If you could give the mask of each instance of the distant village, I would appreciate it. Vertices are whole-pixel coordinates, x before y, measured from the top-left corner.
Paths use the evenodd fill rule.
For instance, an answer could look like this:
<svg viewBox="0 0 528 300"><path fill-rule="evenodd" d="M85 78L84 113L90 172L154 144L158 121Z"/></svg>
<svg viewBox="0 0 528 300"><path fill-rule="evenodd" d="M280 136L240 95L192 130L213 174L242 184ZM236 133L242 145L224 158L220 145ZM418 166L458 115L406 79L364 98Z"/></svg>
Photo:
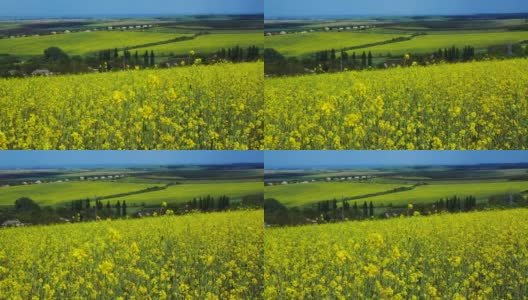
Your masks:
<svg viewBox="0 0 528 300"><path fill-rule="evenodd" d="M28 35L24 34L4 36L0 36L0 38L9 38L11 39L29 37L38 37L42 35L51 35L68 34L78 32L85 32L87 33L101 31L119 31L136 30L140 30L142 31L149 28L151 28L155 25L149 24L141 24L143 25L138 25L116 26L110 26L90 29L76 30L52 31L42 34L36 34Z"/></svg>
<svg viewBox="0 0 528 300"><path fill-rule="evenodd" d="M23 181L19 183L11 184L6 184L0 185L0 188L6 188L11 186L22 185L47 184L45 183L60 183L72 181L110 181L123 178L127 175L121 174L118 175L114 175L94 176L81 176L74 178L68 178L56 180L43 180L27 181Z"/></svg>
<svg viewBox="0 0 528 300"><path fill-rule="evenodd" d="M332 32L355 31L359 31L364 30L376 27L373 25L353 25L355 26L337 27L325 27L321 29L314 29L299 31L293 31L295 30L289 31L275 31L271 32L271 31L265 33L266 36L278 35L295 34L305 34L319 31L322 32Z"/></svg>
<svg viewBox="0 0 528 300"><path fill-rule="evenodd" d="M377 176L369 175L362 175L360 176L356 176L340 177L338 176L322 178L323 179L299 180L292 180L288 181L284 180L280 181L275 180L273 181L266 181L265 184L267 186L281 185L296 184L307 184L317 182L335 182L358 181L364 181L372 179L376 177Z"/></svg>

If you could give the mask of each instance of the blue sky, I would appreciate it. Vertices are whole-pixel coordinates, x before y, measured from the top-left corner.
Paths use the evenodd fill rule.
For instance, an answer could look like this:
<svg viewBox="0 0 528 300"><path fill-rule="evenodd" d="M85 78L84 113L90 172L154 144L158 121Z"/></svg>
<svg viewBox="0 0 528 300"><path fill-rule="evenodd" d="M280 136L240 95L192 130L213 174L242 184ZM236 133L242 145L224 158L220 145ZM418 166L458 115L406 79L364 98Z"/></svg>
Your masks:
<svg viewBox="0 0 528 300"><path fill-rule="evenodd" d="M84 0L1 0L0 7L0 16L35 16L48 17L65 16L114 15L137 14L161 14L165 15L174 14L233 14L256 13L263 13L263 0L148 0L144 1L138 0L92 0L88 1Z"/></svg>
<svg viewBox="0 0 528 300"><path fill-rule="evenodd" d="M283 168L338 167L363 166L391 166L404 165L408 166L417 165L453 165L468 164L491 163L509 163L528 162L528 151L265 151L264 158L266 169Z"/></svg>
<svg viewBox="0 0 528 300"><path fill-rule="evenodd" d="M465 14L488 13L499 13L528 12L528 0L470 0L336 0L316 1L294 0L265 0L265 18L284 16L298 16L359 15L439 15Z"/></svg>
<svg viewBox="0 0 528 300"><path fill-rule="evenodd" d="M105 166L112 165L121 166L129 164L132 165L156 165L179 164L222 164L252 162L263 162L263 153L258 151L0 151L0 168L21 168L44 167L95 166Z"/></svg>

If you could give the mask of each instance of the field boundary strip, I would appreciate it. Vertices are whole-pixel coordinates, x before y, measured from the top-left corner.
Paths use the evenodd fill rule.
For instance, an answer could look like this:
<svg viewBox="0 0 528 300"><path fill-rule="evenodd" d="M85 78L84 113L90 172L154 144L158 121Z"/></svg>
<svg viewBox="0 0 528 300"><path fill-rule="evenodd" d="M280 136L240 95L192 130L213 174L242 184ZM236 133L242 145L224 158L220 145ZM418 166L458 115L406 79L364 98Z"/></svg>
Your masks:
<svg viewBox="0 0 528 300"><path fill-rule="evenodd" d="M373 43L365 44L354 46L342 48L343 51L347 51L360 49L373 47L381 45L390 44L409 41L420 35L426 35L424 34L412 34L411 36L405 37L407 36L402 36L388 40Z"/></svg>

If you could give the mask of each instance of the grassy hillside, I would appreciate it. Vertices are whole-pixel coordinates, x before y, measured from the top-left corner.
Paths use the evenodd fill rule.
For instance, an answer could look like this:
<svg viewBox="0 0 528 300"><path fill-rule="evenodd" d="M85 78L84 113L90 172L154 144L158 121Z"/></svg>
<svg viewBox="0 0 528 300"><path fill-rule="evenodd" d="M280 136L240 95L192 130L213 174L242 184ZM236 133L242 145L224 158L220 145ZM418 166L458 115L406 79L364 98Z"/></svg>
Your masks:
<svg viewBox="0 0 528 300"><path fill-rule="evenodd" d="M343 182L316 182L304 184L294 184L275 186L265 186L265 198L273 198L288 206L301 206L310 204L322 200L331 200L335 198L339 200L343 197L354 197L387 191L407 185L393 184L363 183Z"/></svg>
<svg viewBox="0 0 528 300"><path fill-rule="evenodd" d="M119 31L111 32L97 31L99 32L79 32L67 34L48 35L36 37L29 37L10 39L4 39L0 40L0 53L22 56L35 55L42 55L45 49L55 46L62 49L71 55L80 55L85 54L99 50L128 47L143 44L169 40L186 35L182 34L164 33L142 32L123 32Z"/></svg>
<svg viewBox="0 0 528 300"><path fill-rule="evenodd" d="M318 51L333 49L339 50L346 47L350 47L386 41L395 38L408 35L398 34L368 33L346 32L311 32L313 33L297 34L277 35L265 37L265 44L266 48L273 48L285 56L302 56L311 54Z"/></svg>
<svg viewBox="0 0 528 300"><path fill-rule="evenodd" d="M134 203L159 204L163 202L174 203L183 203L192 200L193 198L204 197L208 195L215 197L225 195L229 196L232 200L238 200L245 195L258 194L263 193L263 185L261 181L234 181L230 182L217 182L195 183L186 183L179 185L175 185L171 186L166 189L158 191L150 192L146 194L138 194L112 199L112 201L121 201L125 200L128 203Z"/></svg>
<svg viewBox="0 0 528 300"><path fill-rule="evenodd" d="M361 49L356 49L348 53L356 52L356 54L365 51L371 51L374 57L381 55L386 56L389 52L393 55L402 55L406 53L431 53L436 51L440 48L444 49L453 46L461 48L465 46L471 46L475 47L477 52L484 49L489 46L494 45L502 45L510 43L516 43L521 41L528 40L528 31L513 31L509 32L488 32L466 33L429 34L415 37L408 41L392 43Z"/></svg>
<svg viewBox="0 0 528 300"><path fill-rule="evenodd" d="M246 47L254 45L263 47L264 40L262 32L255 32L227 33L209 34L197 36L195 39L165 44L154 46L150 46L146 48L142 48L136 49L140 52L146 50L152 50L160 56L172 54L188 55L189 51L192 50L199 54L207 54L215 52L223 48L236 47L234 46Z"/></svg>
<svg viewBox="0 0 528 300"><path fill-rule="evenodd" d="M28 197L34 200L41 205L53 205L60 204L66 201L97 197L107 196L116 194L127 193L144 189L155 186L163 186L159 184L126 183L116 182L85 182L78 181L74 182L50 183L30 185L23 185L0 188L0 205L14 205L15 200L21 197Z"/></svg>
<svg viewBox="0 0 528 300"><path fill-rule="evenodd" d="M523 299L528 293L525 274L528 263L528 232L528 209L439 215L428 217L399 218L381 221L353 222L313 226L303 226L265 230L265 290L264 299L412 299Z"/></svg>

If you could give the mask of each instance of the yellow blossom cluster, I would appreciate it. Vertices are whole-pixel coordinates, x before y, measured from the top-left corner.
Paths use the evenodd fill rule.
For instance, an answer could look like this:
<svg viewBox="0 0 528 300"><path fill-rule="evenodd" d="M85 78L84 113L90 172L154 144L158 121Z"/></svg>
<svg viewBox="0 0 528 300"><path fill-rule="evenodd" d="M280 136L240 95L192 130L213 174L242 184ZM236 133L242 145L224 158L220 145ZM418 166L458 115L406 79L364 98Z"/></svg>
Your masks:
<svg viewBox="0 0 528 300"><path fill-rule="evenodd" d="M0 79L0 149L34 149L38 150L57 149L97 149L214 149L257 150L263 148L263 62L238 64L225 63L212 66L198 66L160 70L137 70L109 73L18 79Z"/></svg>
<svg viewBox="0 0 528 300"><path fill-rule="evenodd" d="M0 229L0 299L254 299L260 297L263 283L263 210L169 216L136 220L104 221L59 225L54 226Z"/></svg>
<svg viewBox="0 0 528 300"><path fill-rule="evenodd" d="M493 211L405 218L271 229L265 231L264 298L269 299L525 299L528 294L528 222L528 208L503 211Z"/></svg>
<svg viewBox="0 0 528 300"><path fill-rule="evenodd" d="M265 135L264 148L269 149L311 150L334 149L424 149L431 150L454 149L458 150L475 149L528 149L528 59L513 59L505 61L489 61L384 70L372 72L347 72L336 74L311 75L285 78L265 79Z"/></svg>

